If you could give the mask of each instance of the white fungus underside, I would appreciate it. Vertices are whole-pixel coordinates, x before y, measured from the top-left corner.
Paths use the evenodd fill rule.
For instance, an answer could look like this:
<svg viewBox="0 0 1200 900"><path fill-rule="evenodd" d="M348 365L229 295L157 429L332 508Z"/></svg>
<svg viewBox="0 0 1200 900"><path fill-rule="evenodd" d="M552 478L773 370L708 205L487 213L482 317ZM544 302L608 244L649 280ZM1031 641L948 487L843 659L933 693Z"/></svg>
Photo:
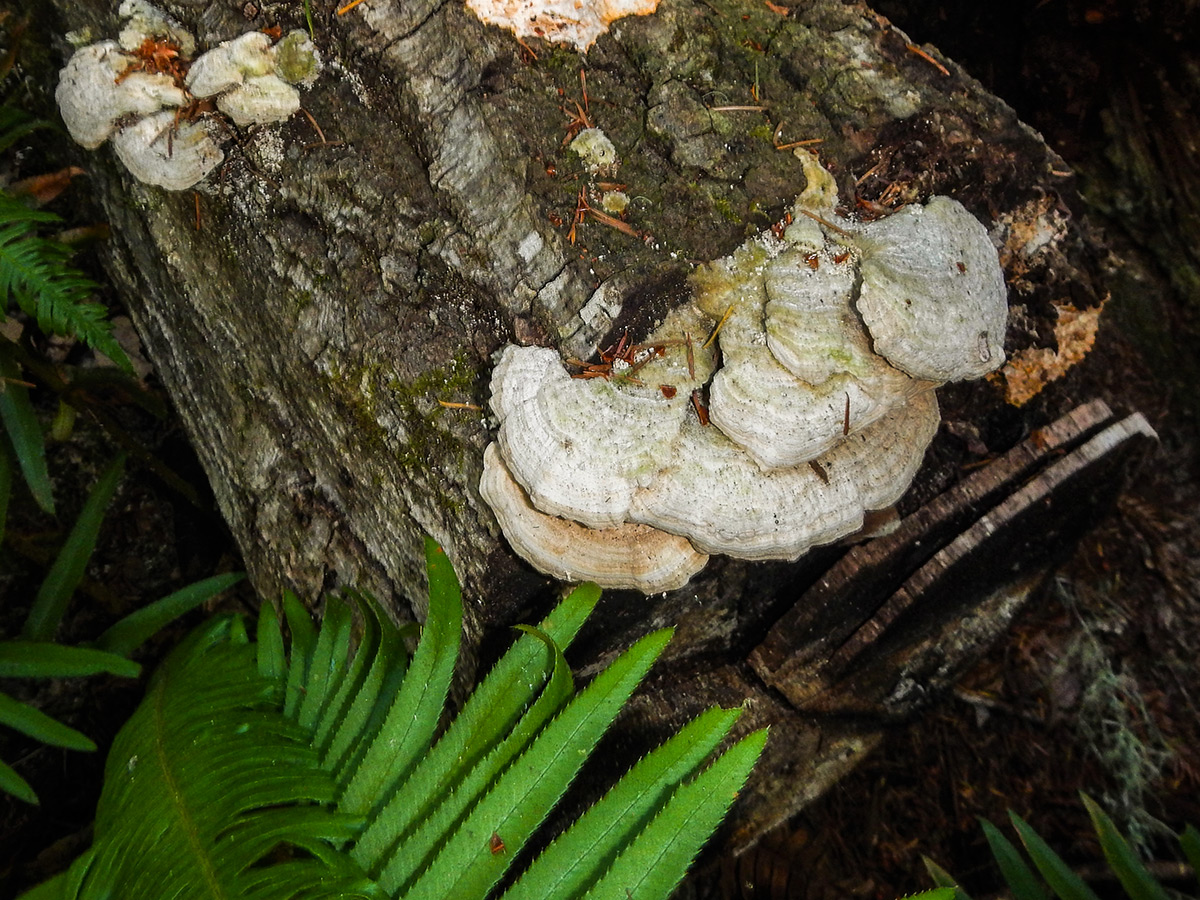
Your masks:
<svg viewBox="0 0 1200 900"><path fill-rule="evenodd" d="M707 563L708 557L697 551L687 539L642 525L629 524L607 529L591 529L574 522L544 514L532 507L522 489L506 469L495 443L486 447L480 493L495 512L503 533L515 551L541 572L564 581L593 581L605 588L638 590L648 594L677 589L682 586Z"/></svg>

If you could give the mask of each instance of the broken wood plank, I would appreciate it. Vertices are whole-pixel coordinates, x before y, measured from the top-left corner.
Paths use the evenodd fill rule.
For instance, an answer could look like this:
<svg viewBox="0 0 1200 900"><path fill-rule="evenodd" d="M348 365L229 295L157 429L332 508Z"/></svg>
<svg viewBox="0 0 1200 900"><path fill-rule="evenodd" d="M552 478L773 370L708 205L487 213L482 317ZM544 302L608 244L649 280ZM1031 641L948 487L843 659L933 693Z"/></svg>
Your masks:
<svg viewBox="0 0 1200 900"><path fill-rule="evenodd" d="M748 658L758 675L802 710L899 714L911 711L921 691L903 690L904 679L946 681L948 673L1002 630L1048 566L1069 549L1114 497L1120 484L1120 470L1130 451L1155 433L1139 414L1109 425L1113 414L1098 400L1073 411L908 517L895 533L853 549L786 613Z"/></svg>

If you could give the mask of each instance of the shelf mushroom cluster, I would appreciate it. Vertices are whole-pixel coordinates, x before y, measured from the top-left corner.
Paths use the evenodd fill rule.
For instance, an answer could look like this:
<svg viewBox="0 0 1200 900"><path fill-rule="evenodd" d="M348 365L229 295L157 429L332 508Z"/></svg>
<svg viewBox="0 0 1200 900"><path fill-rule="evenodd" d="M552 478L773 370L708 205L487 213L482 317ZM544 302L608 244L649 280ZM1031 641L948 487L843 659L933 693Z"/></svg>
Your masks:
<svg viewBox="0 0 1200 900"><path fill-rule="evenodd" d="M217 125L200 114L213 106L240 127L283 121L300 109L298 86L310 86L320 71L320 57L307 33L295 30L276 41L263 32L250 32L207 51L189 63L196 47L193 37L178 23L143 0L125 0L118 11L124 22L118 41L106 40L79 48L61 71L56 97L66 127L76 143L93 150L108 140L127 169L141 181L177 191L191 187L208 175L224 158Z"/></svg>
<svg viewBox="0 0 1200 900"><path fill-rule="evenodd" d="M861 529L865 511L889 507L907 490L940 423L934 388L947 381L978 378L1002 364L1007 312L1006 289L998 258L983 226L956 201L939 196L870 224L840 219L823 191L802 194L782 238L767 232L693 274L694 302L671 313L644 343L605 355L609 362L570 375L553 349L506 346L493 375L491 406L500 423L497 440L487 448L480 490L514 550L541 571L563 580L593 580L604 586L653 593L682 587L714 553L755 560L790 559ZM700 346L716 327L716 341Z"/></svg>

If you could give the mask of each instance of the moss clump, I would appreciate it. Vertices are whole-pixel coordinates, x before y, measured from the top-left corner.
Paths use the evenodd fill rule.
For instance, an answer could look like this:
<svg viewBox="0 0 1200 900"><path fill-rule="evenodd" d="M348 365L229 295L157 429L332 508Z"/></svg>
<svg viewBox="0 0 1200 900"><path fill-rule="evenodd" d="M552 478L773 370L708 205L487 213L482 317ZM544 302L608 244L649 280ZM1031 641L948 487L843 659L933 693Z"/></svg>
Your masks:
<svg viewBox="0 0 1200 900"><path fill-rule="evenodd" d="M724 197L714 197L712 200L713 209L723 218L733 224L742 224L742 219L734 209L730 200Z"/></svg>
<svg viewBox="0 0 1200 900"><path fill-rule="evenodd" d="M404 443L391 446L391 452L405 469L414 470L429 466L432 460L460 471L471 448L449 428L447 416L462 412L441 407L437 400L471 397L479 373L476 365L466 351L460 351L444 366L423 373L409 382L393 377L386 385L396 412L403 421L406 433ZM457 516L464 512L462 501L452 492L438 492L437 498L447 514Z"/></svg>
<svg viewBox="0 0 1200 900"><path fill-rule="evenodd" d="M774 135L774 131L769 123L764 122L750 129L747 135L751 138L767 142L772 142Z"/></svg>

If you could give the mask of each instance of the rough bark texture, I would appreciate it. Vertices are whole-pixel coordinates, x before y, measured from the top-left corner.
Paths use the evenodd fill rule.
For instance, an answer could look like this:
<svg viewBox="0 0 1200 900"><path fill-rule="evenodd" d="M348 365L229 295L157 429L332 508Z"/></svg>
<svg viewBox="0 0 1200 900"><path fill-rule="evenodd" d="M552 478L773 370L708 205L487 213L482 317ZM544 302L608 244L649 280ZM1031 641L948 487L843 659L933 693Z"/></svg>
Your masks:
<svg viewBox="0 0 1200 900"><path fill-rule="evenodd" d="M105 148L86 159L114 233L110 270L191 435L259 592L268 597L289 586L310 599L339 584L358 584L400 609L423 596L422 533L444 544L466 588L469 645L489 654L504 625L535 617L549 601L552 586L511 555L476 490L489 431L487 413L442 408L437 400L486 405L492 353L506 342L543 343L585 358L614 331L643 329L685 295L691 262L719 257L778 219L804 184L799 160L775 145L810 139L845 191L846 204L916 200L936 193L954 195L993 230L1012 288L1008 350L1054 346L1055 303L1087 309L1099 304L1090 247L1069 210L1074 201L1065 167L1032 131L949 60L934 62L863 5L824 0L774 7L717 0L664 0L654 16L622 20L585 55L534 41L536 59L508 33L482 25L460 2L372 0L342 18L315 2L317 40L327 70L303 101L328 140L321 142L306 118L239 136L221 173L192 193L171 194L132 181ZM747 704L746 726L773 723L773 749L739 816L735 841L741 844L818 793L880 738L877 724L802 716L748 668L745 655L841 551L827 548L794 565L717 560L687 589L647 600L612 593L581 642L579 659L594 667L635 635L668 623L679 628L669 659L632 717L631 753L707 703ZM1065 408L1068 399L1051 397L1020 410L1005 406L1000 386L982 383L941 392L945 428L907 502L911 509L958 481L963 463L1006 448ZM563 141L578 101L617 146L635 237L588 218L567 238L584 172ZM208 45L254 28L302 26L301 7L216 2L169 6ZM53 0L65 27L107 38L117 31L113 7L98 0Z"/></svg>

